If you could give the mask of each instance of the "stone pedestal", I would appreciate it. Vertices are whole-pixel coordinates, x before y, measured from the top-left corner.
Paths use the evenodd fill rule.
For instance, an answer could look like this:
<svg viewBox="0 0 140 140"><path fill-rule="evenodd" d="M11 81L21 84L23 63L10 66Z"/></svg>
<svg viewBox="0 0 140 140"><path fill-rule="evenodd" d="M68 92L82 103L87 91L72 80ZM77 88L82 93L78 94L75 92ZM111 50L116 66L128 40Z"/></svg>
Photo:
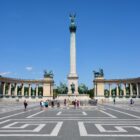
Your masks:
<svg viewBox="0 0 140 140"><path fill-rule="evenodd" d="M44 77L43 90L43 96L53 96L53 78L49 77L45 78Z"/></svg>
<svg viewBox="0 0 140 140"><path fill-rule="evenodd" d="M96 77L95 80L94 91L96 98L97 96L100 97L104 97L104 83L100 81L103 81L104 77Z"/></svg>
<svg viewBox="0 0 140 140"><path fill-rule="evenodd" d="M59 94L57 98L58 100L63 101L64 101L64 99L68 100L73 101L76 99L77 100L83 101L87 100L88 101L90 99L88 94L84 94L74 95L70 95L64 94L66 95L62 94Z"/></svg>

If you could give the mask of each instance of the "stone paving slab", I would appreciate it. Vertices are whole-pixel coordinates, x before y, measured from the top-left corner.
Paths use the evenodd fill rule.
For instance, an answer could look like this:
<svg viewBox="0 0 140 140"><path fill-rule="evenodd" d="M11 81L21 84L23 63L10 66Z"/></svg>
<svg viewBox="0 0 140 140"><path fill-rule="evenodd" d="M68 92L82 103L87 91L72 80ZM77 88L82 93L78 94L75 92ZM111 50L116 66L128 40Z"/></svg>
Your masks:
<svg viewBox="0 0 140 140"><path fill-rule="evenodd" d="M36 106L33 106L26 111L20 110L13 111L2 114L0 114L0 128L0 140L17 140L15 139L22 140L24 139L29 140L57 140L94 140L133 140L140 140L140 113L127 109L122 109L112 105L99 105L95 107L82 107L75 109L72 107L67 107L53 108L49 107L48 109L41 109L37 103Z"/></svg>

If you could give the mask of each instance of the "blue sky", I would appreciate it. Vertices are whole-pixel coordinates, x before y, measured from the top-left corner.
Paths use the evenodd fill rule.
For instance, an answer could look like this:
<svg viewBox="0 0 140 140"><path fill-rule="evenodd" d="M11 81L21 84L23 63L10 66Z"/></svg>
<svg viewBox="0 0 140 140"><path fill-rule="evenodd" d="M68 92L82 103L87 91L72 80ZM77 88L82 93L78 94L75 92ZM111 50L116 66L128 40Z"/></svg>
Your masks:
<svg viewBox="0 0 140 140"><path fill-rule="evenodd" d="M68 28L70 23L69 18L69 12L76 12L76 19L77 29L76 36L77 58L77 72L79 76L79 83L85 83L89 88L93 88L93 75L92 71L103 67L106 80L107 79L124 78L140 77L140 1L138 0L0 0L0 74L7 77L11 77L29 79L38 79L43 78L43 73L44 69L53 70L55 83L58 85L60 81L67 82L67 76L69 73L70 33Z"/></svg>

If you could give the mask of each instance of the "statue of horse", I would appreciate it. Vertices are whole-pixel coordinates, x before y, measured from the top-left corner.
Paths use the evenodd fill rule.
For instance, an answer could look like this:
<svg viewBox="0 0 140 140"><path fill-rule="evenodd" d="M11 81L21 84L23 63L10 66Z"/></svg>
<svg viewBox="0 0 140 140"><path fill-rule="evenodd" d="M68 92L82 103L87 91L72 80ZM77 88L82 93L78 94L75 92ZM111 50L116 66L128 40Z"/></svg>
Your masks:
<svg viewBox="0 0 140 140"><path fill-rule="evenodd" d="M53 78L54 75L52 71L47 72L47 70L44 70L44 78L49 78L47 77Z"/></svg>
<svg viewBox="0 0 140 140"><path fill-rule="evenodd" d="M103 69L99 69L98 73L97 71L93 71L94 75L95 78L99 77L103 77L104 75Z"/></svg>

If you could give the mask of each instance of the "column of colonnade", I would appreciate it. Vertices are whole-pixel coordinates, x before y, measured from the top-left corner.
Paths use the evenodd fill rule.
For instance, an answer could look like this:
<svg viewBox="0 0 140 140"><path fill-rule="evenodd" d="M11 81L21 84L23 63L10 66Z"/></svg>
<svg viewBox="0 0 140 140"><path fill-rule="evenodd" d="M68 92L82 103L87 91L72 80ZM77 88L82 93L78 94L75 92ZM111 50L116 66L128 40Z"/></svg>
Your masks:
<svg viewBox="0 0 140 140"><path fill-rule="evenodd" d="M126 83L124 83L123 86L123 96L126 97Z"/></svg>
<svg viewBox="0 0 140 140"><path fill-rule="evenodd" d="M137 97L140 97L139 86L138 82L136 85L137 95Z"/></svg>
<svg viewBox="0 0 140 140"><path fill-rule="evenodd" d="M17 83L15 83L15 85L14 96L17 96Z"/></svg>
<svg viewBox="0 0 140 140"><path fill-rule="evenodd" d="M9 83L3 82L2 87L2 95L7 96L18 96L19 95L18 91L19 93L18 89L18 85L21 86L20 95L21 96L25 96L25 87L26 87L24 83ZM28 93L29 98L31 96L31 92L32 84L28 84L28 90L29 88ZM38 93L39 91L38 92L39 84L36 84L35 89L36 96L37 96L40 94ZM14 87L14 91L12 91L12 84ZM8 89L6 89L6 85L8 85ZM43 89L43 86L42 87Z"/></svg>
<svg viewBox="0 0 140 140"><path fill-rule="evenodd" d="M40 85L36 84L36 97L39 93L38 92L38 86Z"/></svg>
<svg viewBox="0 0 140 140"><path fill-rule="evenodd" d="M109 96L111 96L112 87L110 86L112 86L109 82Z"/></svg>
<svg viewBox="0 0 140 140"><path fill-rule="evenodd" d="M24 96L24 84L22 82L21 89L21 96Z"/></svg>
<svg viewBox="0 0 140 140"><path fill-rule="evenodd" d="M126 97L127 93L127 92L126 88L129 87L130 92L129 90L130 96L130 97L134 96L134 95L136 91L136 97L140 97L140 84L138 83L133 83L127 82L129 83L125 82L124 84L124 82L120 83L105 83L108 84L108 88L107 88L109 92L110 97L112 94L111 95L112 91L112 85L115 84L116 86L115 85L116 89L116 97L119 97L120 93L119 90L119 86L123 92L123 97ZM94 90L96 96L96 93L98 97L97 89L98 87L97 88L98 83L95 83L94 87L95 89ZM134 93L134 89L136 88L136 90Z"/></svg>
<svg viewBox="0 0 140 140"><path fill-rule="evenodd" d="M130 96L134 95L133 94L133 90L132 83L130 83Z"/></svg>

